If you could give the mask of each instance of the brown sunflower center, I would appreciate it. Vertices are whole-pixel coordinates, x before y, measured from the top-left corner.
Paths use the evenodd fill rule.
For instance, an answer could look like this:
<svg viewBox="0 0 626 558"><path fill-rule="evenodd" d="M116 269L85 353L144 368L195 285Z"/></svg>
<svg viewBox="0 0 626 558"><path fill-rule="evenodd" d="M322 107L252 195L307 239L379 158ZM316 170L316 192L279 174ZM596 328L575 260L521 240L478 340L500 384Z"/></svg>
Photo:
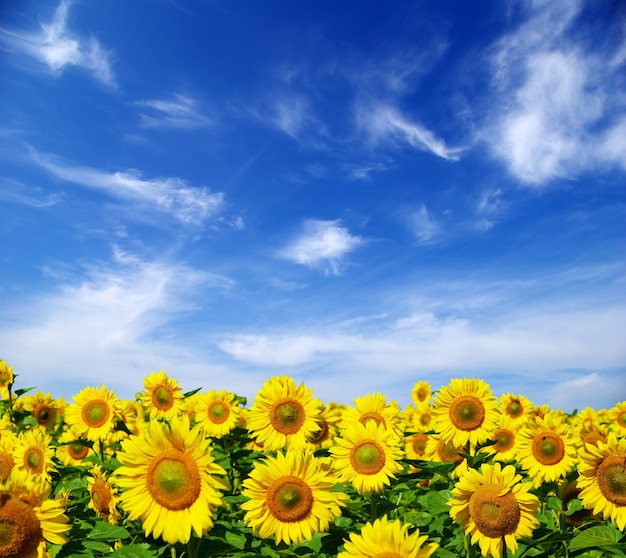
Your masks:
<svg viewBox="0 0 626 558"><path fill-rule="evenodd" d="M626 411L622 411L624 412L620 412L617 416L617 420L616 421L621 427L626 428Z"/></svg>
<svg viewBox="0 0 626 558"><path fill-rule="evenodd" d="M8 453L4 451L0 451L0 483L4 483L8 478L14 466L14 460L12 456Z"/></svg>
<svg viewBox="0 0 626 558"><path fill-rule="evenodd" d="M11 375L7 372L6 371L2 371L1 373L0 371L0 385L3 386L7 385L11 379Z"/></svg>
<svg viewBox="0 0 626 558"><path fill-rule="evenodd" d="M547 466L554 465L560 462L565 455L565 444L560 436L553 432L544 432L534 437L532 451L535 459L542 464Z"/></svg>
<svg viewBox="0 0 626 558"><path fill-rule="evenodd" d="M303 405L297 400L290 398L283 398L272 406L270 413L270 421L275 430L285 435L294 434L298 432L304 423L305 419L305 411Z"/></svg>
<svg viewBox="0 0 626 558"><path fill-rule="evenodd" d="M426 444L428 440L428 435L419 433L412 436L412 448L416 454L421 456L424 455Z"/></svg>
<svg viewBox="0 0 626 558"><path fill-rule="evenodd" d="M484 420L485 414L485 409L483 403L475 396L464 395L456 398L450 407L449 416L451 421L455 428L465 431L472 431L480 428Z"/></svg>
<svg viewBox="0 0 626 558"><path fill-rule="evenodd" d="M101 399L95 399L89 401L83 406L82 415L83 422L89 427L94 428L98 428L104 425L108 419L110 414L110 409L108 403Z"/></svg>
<svg viewBox="0 0 626 558"><path fill-rule="evenodd" d="M56 413L55 409L46 404L41 403L37 405L34 409L32 413L36 419L39 425L49 426L55 421L56 417Z"/></svg>
<svg viewBox="0 0 626 558"><path fill-rule="evenodd" d="M432 418L432 417L430 413L422 413L419 418L419 422L421 425L425 427L430 425Z"/></svg>
<svg viewBox="0 0 626 558"><path fill-rule="evenodd" d="M89 449L86 445L78 444L79 443L68 444L68 452L71 457L76 460L82 460L88 455Z"/></svg>
<svg viewBox="0 0 626 558"><path fill-rule="evenodd" d="M503 487L498 484L486 484L479 487L471 496L469 502L469 510L470 516L481 533L487 537L498 538L515 532L519 523L521 516L520 506L511 490L500 496Z"/></svg>
<svg viewBox="0 0 626 558"><path fill-rule="evenodd" d="M29 556L34 553L42 537L42 533L38 519L32 507L18 499L3 497L0 503L0 556L10 558L19 558L25 556Z"/></svg>
<svg viewBox="0 0 626 558"><path fill-rule="evenodd" d="M373 422L377 424L381 424L386 427L386 423L384 418L379 412L375 411L368 411L361 414L359 421L361 424L365 425L370 422Z"/></svg>
<svg viewBox="0 0 626 558"><path fill-rule="evenodd" d="M374 554L375 558L403 558L403 555L393 552L381 552L383 553L378 553Z"/></svg>
<svg viewBox="0 0 626 558"><path fill-rule="evenodd" d="M208 410L208 416L211 422L217 424L221 424L225 422L229 417L230 411L229 407L220 401L215 401L210 404Z"/></svg>
<svg viewBox="0 0 626 558"><path fill-rule="evenodd" d="M301 520L309 514L313 506L313 494L306 482L299 478L294 476L285 476L275 481L267 491L266 502L270 512L277 520L284 522L295 522Z"/></svg>
<svg viewBox="0 0 626 558"><path fill-rule="evenodd" d="M417 396L417 400L420 402L424 402L427 398L429 395L429 391L423 387L419 387L416 394Z"/></svg>
<svg viewBox="0 0 626 558"><path fill-rule="evenodd" d="M607 456L598 467L597 474L598 484L602 493L607 500L619 506L626 506L626 457L622 456Z"/></svg>
<svg viewBox="0 0 626 558"><path fill-rule="evenodd" d="M440 440L437 449L437 453L439 457L442 462L459 462L463 460L463 458L459 452L463 450L455 446L452 441L448 441Z"/></svg>
<svg viewBox="0 0 626 558"><path fill-rule="evenodd" d="M171 389L165 385L161 384L152 391L152 401L155 407L159 410L163 411L167 411L171 409L174 404L174 395Z"/></svg>
<svg viewBox="0 0 626 558"><path fill-rule="evenodd" d="M320 444L328 439L330 432L329 424L325 419L321 419L318 423L320 429L311 437L310 442L316 444Z"/></svg>
<svg viewBox="0 0 626 558"><path fill-rule="evenodd" d="M494 449L499 452L503 453L509 451L514 447L515 441L515 434L511 430L505 429L499 429L494 432L493 439L495 440Z"/></svg>
<svg viewBox="0 0 626 558"><path fill-rule="evenodd" d="M110 489L102 478L96 478L91 488L91 500L97 513L101 516L108 516L110 513L109 507L112 499L112 494Z"/></svg>
<svg viewBox="0 0 626 558"><path fill-rule="evenodd" d="M352 466L357 473L367 475L377 474L384 466L386 459L384 450L375 440L362 440L354 445L350 454L350 459Z"/></svg>
<svg viewBox="0 0 626 558"><path fill-rule="evenodd" d="M519 400L512 400L505 406L505 413L513 418L518 418L522 416L524 412L524 408Z"/></svg>
<svg viewBox="0 0 626 558"><path fill-rule="evenodd" d="M45 457L41 449L36 447L28 447L24 454L24 465L26 469L30 472L34 474L39 474L43 471L44 465Z"/></svg>
<svg viewBox="0 0 626 558"><path fill-rule="evenodd" d="M198 466L194 459L184 452L174 449L170 449L162 452L150 462L146 476L148 490L158 504L170 510L179 510L188 509L199 497L201 489L201 478Z"/></svg>

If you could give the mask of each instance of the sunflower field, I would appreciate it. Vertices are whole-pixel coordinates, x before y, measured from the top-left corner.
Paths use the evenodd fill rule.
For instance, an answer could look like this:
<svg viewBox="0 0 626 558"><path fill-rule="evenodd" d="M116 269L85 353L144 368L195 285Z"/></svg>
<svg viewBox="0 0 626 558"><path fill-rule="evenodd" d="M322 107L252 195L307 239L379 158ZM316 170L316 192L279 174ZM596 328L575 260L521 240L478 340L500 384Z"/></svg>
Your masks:
<svg viewBox="0 0 626 558"><path fill-rule="evenodd" d="M185 392L164 370L143 377L143 388L132 401L121 399L106 386L84 388L69 401L20 385L12 367L0 359L0 558L109 557L113 558L288 557L391 558L514 557L546 556L591 558L626 556L626 401L601 411L588 408L571 414L534 404L521 394L495 395L482 379L458 378L434 392L426 381L416 381L409 406L403 409L379 392L361 396L348 406L318 400L307 386L286 375L269 377L250 402L232 393L201 388Z"/></svg>

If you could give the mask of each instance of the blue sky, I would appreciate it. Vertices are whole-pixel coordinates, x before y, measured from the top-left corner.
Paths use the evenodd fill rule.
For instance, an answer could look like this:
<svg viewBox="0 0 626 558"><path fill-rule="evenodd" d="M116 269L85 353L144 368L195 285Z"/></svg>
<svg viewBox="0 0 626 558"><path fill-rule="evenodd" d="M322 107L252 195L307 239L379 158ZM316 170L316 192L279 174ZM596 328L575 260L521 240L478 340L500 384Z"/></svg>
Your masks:
<svg viewBox="0 0 626 558"><path fill-rule="evenodd" d="M68 399L85 386L105 383L122 397L133 397L150 371L164 369L185 388L226 389L251 398L271 375L288 374L310 386L319 398L350 404L355 397L377 390L406 406L415 380L428 380L435 389L463 375L487 380L497 396L508 391L569 411L587 406L607 409L626 398L626 71L626 10L613 1L315 1L165 0L48 2L21 0L0 8L0 241L0 356L19 372L18 387L32 386Z"/></svg>

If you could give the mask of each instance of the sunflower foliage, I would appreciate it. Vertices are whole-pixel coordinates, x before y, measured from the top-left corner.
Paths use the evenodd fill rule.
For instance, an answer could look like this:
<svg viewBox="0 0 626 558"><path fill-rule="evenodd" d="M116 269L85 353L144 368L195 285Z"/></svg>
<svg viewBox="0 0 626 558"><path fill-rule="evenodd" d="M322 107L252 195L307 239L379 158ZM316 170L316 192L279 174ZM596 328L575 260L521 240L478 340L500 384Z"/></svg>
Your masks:
<svg viewBox="0 0 626 558"><path fill-rule="evenodd" d="M626 556L626 401L612 408L569 413L533 404L521 394L494 396L488 384L480 379L458 378L435 392L421 379L408 395L413 401L404 410L380 393L365 394L347 406L315 399L313 390L285 375L268 378L252 401L226 391L194 387L186 391L164 370L147 375L133 400L122 400L106 386L87 386L68 401L30 388L21 388L12 368L0 359L0 558L85 558L107 556L112 558L283 557L385 557L422 558L543 556L592 558Z"/></svg>

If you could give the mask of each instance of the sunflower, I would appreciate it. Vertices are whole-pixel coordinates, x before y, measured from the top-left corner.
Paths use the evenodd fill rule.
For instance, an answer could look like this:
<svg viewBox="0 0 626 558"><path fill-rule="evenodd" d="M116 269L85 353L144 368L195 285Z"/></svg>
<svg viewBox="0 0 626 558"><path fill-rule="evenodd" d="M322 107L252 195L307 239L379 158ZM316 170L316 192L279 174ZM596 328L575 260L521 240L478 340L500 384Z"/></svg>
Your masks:
<svg viewBox="0 0 626 558"><path fill-rule="evenodd" d="M518 432L517 441L518 448L517 461L522 468L533 480L535 487L539 486L544 482L556 482L573 470L576 464L578 443L573 437L569 425L561 418L549 412L543 418L537 417L527 422Z"/></svg>
<svg viewBox="0 0 626 558"><path fill-rule="evenodd" d="M516 439L519 428L519 422L513 421L508 414L502 414L498 426L491 435L490 440L496 443L481 448L480 451L492 454L494 460L502 462L511 462L515 460L517 449Z"/></svg>
<svg viewBox="0 0 626 558"><path fill-rule="evenodd" d="M334 459L334 467L339 472L341 482L351 482L355 489L361 494L382 491L385 485L390 485L390 478L395 478L395 474L402 471L402 466L399 462L403 456L403 452L399 445L401 441L392 431L385 429L384 425L371 421L365 424L354 422L344 431L342 437L335 438L335 445L328 450Z"/></svg>
<svg viewBox="0 0 626 558"><path fill-rule="evenodd" d="M56 448L55 456L65 465L68 466L85 464L84 460L92 451L84 438L75 434L70 430L66 430L58 439L59 444Z"/></svg>
<svg viewBox="0 0 626 558"><path fill-rule="evenodd" d="M15 462L15 468L25 472L31 481L47 484L51 481L50 473L57 470L53 461L54 453L54 449L50 444L51 438L40 430L36 429L22 432L18 435L13 451L13 455Z"/></svg>
<svg viewBox="0 0 626 558"><path fill-rule="evenodd" d="M218 391L210 390L206 393L198 393L195 398L193 407L194 415L196 422L200 424L206 436L220 438L228 434L236 427L239 420L239 411L235 399L235 394L229 393L224 390Z"/></svg>
<svg viewBox="0 0 626 558"><path fill-rule="evenodd" d="M140 398L142 402L149 414L149 419L162 418L170 418L182 414L184 410L184 399L183 394L178 382L175 378L169 378L165 371L161 370L158 372L152 372L150 376L144 378L144 391Z"/></svg>
<svg viewBox="0 0 626 558"><path fill-rule="evenodd" d="M101 466L97 464L93 466L87 479L90 497L90 501L88 507L96 512L97 516L104 519L109 523L117 526L121 517L120 513L118 509L119 499L116 489L113 484L103 472Z"/></svg>
<svg viewBox="0 0 626 558"><path fill-rule="evenodd" d="M615 433L609 433L607 443L599 442L595 445L587 445L581 453L578 466L579 476L577 481L578 487L582 489L579 496L584 507L593 510L593 514L602 514L605 520L610 518L620 530L626 529L626 438L618 439Z"/></svg>
<svg viewBox="0 0 626 558"><path fill-rule="evenodd" d="M28 412L36 419L39 426L43 431L54 429L58 418L63 414L63 404L60 409L50 393L37 392L33 395L25 395L19 399L20 403L19 407Z"/></svg>
<svg viewBox="0 0 626 558"><path fill-rule="evenodd" d="M13 455L13 450L17 441L16 436L6 434L0 440L0 485L6 482L10 475L15 465L15 461Z"/></svg>
<svg viewBox="0 0 626 558"><path fill-rule="evenodd" d="M92 441L105 440L113 430L115 423L115 417L118 411L118 400L116 394L108 389L104 385L99 388L87 387L81 390L77 395L73 396L74 403L67 405L65 412L65 420L71 429L78 435Z"/></svg>
<svg viewBox="0 0 626 558"><path fill-rule="evenodd" d="M511 552L515 552L518 547L517 539L524 537L531 537L533 530L540 524L535 515L540 504L539 499L529 491L532 484L521 482L522 476L517 474L514 465L506 465L503 470L500 462L493 465L483 463L480 471L469 468L456 484L449 502L451 516L471 538L471 545L478 542L483 556L491 554L493 558L500 558L504 543Z"/></svg>
<svg viewBox="0 0 626 558"><path fill-rule="evenodd" d="M429 438L428 434L418 432L405 438L405 454L408 459L417 460L421 460L425 459L426 445Z"/></svg>
<svg viewBox="0 0 626 558"><path fill-rule="evenodd" d="M14 381L13 367L9 367L7 363L0 359L0 390L8 389L12 385Z"/></svg>
<svg viewBox="0 0 626 558"><path fill-rule="evenodd" d="M500 396L500 408L503 415L507 415L515 424L520 424L524 422L528 419L533 406L532 402L527 397L510 393L507 393Z"/></svg>
<svg viewBox="0 0 626 558"><path fill-rule="evenodd" d="M361 397L357 397L354 401L354 407L348 407L342 412L341 428L348 428L352 423L357 422L365 424L371 421L393 431L398 436L402 436L402 415L400 409L395 401L388 403L386 397L378 392Z"/></svg>
<svg viewBox="0 0 626 558"><path fill-rule="evenodd" d="M467 461L463 455L466 449L461 446L455 446L452 441L446 440L436 434L429 434L424 449L424 459L428 461L440 463L456 463L455 467L452 472L453 477L460 477L468 468Z"/></svg>
<svg viewBox="0 0 626 558"><path fill-rule="evenodd" d="M261 538L268 538L274 534L276 545L283 541L287 544L300 543L304 540L311 540L316 532L326 532L336 517L341 515L340 508L348 497L344 492L334 491L338 481L334 474L325 470L319 460L309 451L300 451L293 448L257 462L248 478L244 480L242 494L250 499L240 506L246 513L243 521L257 532Z"/></svg>
<svg viewBox="0 0 626 558"><path fill-rule="evenodd" d="M294 380L287 376L278 376L269 379L255 397L253 405L247 416L247 428L256 443L261 445L266 453L292 447L302 448L306 446L308 440L320 429L319 422L322 405L321 401L312 397L313 391L308 389L303 382L297 388Z"/></svg>
<svg viewBox="0 0 626 558"><path fill-rule="evenodd" d="M328 448L332 446L334 442L334 438L338 435L338 424L341 422L342 410L334 404L331 403L323 407L318 421L319 429L308 441L315 449L324 448Z"/></svg>
<svg viewBox="0 0 626 558"><path fill-rule="evenodd" d="M499 418L498 401L492 396L492 391L486 382L478 379L452 379L449 385L441 388L438 393L432 406L433 427L444 439L452 441L455 446L465 446L468 442L473 446L486 441L498 425Z"/></svg>
<svg viewBox="0 0 626 558"><path fill-rule="evenodd" d="M30 483L23 472L14 470L10 477L10 489L0 491L0 556L20 558L48 558L47 542L57 545L64 545L68 540L66 534L69 530L68 518L62 505L59 501L48 499L50 488Z"/></svg>
<svg viewBox="0 0 626 558"><path fill-rule="evenodd" d="M372 522L368 522L362 528L360 534L349 533L349 541L344 541L344 551L338 553L337 558L429 558L440 545L436 543L423 544L429 538L425 535L420 536L419 528L409 535L409 525L397 520L389 521L386 515Z"/></svg>
<svg viewBox="0 0 626 558"><path fill-rule="evenodd" d="M420 380L415 383L412 389L411 393L411 397L413 402L416 407L428 406L430 402L432 391L430 383Z"/></svg>
<svg viewBox="0 0 626 558"><path fill-rule="evenodd" d="M166 543L188 542L193 530L199 538L213 526L212 514L215 508L223 503L220 490L228 486L215 475L224 475L225 471L215 463L211 453L210 442L204 438L203 431L198 427L190 429L188 416L171 418L170 424L156 421L140 436L132 436L121 442L121 449L116 456L122 464L114 473L114 484L124 489L120 497L122 504L131 521L137 519L142 521L145 534L162 538Z"/></svg>
<svg viewBox="0 0 626 558"><path fill-rule="evenodd" d="M608 417L610 424L610 429L615 432L618 437L626 437L626 401L618 403L613 408L609 410Z"/></svg>
<svg viewBox="0 0 626 558"><path fill-rule="evenodd" d="M569 502L575 499L579 499L581 490L576 479L570 481L565 478L558 484L558 495L561 501L561 508L564 513L567 512L568 508ZM578 527L581 526L585 518L593 515L591 510L583 508L568 515L564 515L565 521Z"/></svg>

